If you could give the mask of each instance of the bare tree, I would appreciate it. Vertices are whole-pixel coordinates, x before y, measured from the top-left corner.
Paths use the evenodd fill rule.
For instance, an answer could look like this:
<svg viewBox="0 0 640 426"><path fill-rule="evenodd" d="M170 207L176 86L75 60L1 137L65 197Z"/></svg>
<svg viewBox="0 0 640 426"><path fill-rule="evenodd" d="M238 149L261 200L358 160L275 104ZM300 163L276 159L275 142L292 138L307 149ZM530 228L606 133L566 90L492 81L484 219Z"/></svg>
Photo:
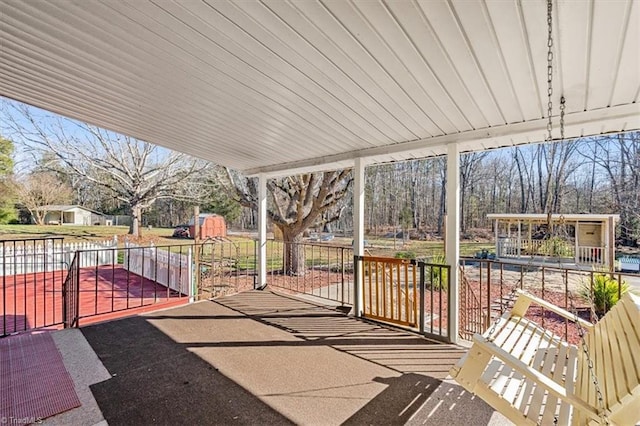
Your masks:
<svg viewBox="0 0 640 426"><path fill-rule="evenodd" d="M68 203L72 196L72 190L57 178L54 173L43 173L41 172L28 175L16 183L16 190L19 202L27 209L38 225L43 225L46 214L50 211L46 208L51 205Z"/></svg>
<svg viewBox="0 0 640 426"><path fill-rule="evenodd" d="M597 138L592 141L593 146L586 147L580 151L582 155L590 160L595 171L595 165L604 172L608 184L605 210L620 212L621 240L626 245L637 245L640 238L640 183L640 133L636 132L631 133L619 134L614 137Z"/></svg>
<svg viewBox="0 0 640 426"><path fill-rule="evenodd" d="M159 199L168 198L195 200L202 196L205 189L201 174L207 170L209 164L180 153L172 152L148 143L100 129L93 126L65 119L56 119L50 116L45 120L37 118L30 106L14 105L4 112L12 129L27 146L41 157L44 152L49 154L43 157L51 158L52 153L56 161L56 168L61 163L65 168L65 172L77 178L80 183L84 180L92 183L111 197L127 204L131 210L133 218L130 233L135 236L139 236L139 228L142 212ZM39 166L47 168L46 163Z"/></svg>
<svg viewBox="0 0 640 426"><path fill-rule="evenodd" d="M323 226L339 219L342 210L341 207L347 198L352 180L351 170L337 170L339 171L310 173L277 179L270 179L267 185L270 201L267 213L268 217L282 233L285 247L284 266L284 272L290 274L305 274L305 251L301 244L304 231L313 226ZM228 182L236 193L241 204L257 210L258 204L256 179L248 179L238 173L227 169Z"/></svg>
<svg viewBox="0 0 640 426"><path fill-rule="evenodd" d="M470 153L467 153L460 156L460 199L468 201L474 194L474 188L478 183L478 181L481 177L479 170L483 161L487 156L489 152L474 152ZM461 221L461 231L464 233L472 222L472 212L468 212L469 202L460 204L461 209L460 213Z"/></svg>

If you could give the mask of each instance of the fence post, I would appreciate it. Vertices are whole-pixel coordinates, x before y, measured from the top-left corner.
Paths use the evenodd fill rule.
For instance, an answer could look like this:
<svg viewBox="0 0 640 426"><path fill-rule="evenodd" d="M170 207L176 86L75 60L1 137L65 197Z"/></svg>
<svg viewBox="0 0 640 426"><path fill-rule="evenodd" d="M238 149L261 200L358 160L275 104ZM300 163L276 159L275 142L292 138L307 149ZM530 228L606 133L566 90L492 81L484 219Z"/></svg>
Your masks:
<svg viewBox="0 0 640 426"><path fill-rule="evenodd" d="M188 277L187 281L189 284L189 303L193 303L195 301L196 287L196 283L193 278L194 278L194 274L193 269L194 269L193 258L192 248L190 246L187 255L187 263L188 267L187 269Z"/></svg>
<svg viewBox="0 0 640 426"><path fill-rule="evenodd" d="M419 267L419 296L420 300L419 323L419 332L424 335L425 331L425 282L425 264L422 260L418 263Z"/></svg>
<svg viewBox="0 0 640 426"><path fill-rule="evenodd" d="M254 260L253 271L254 269L255 273L253 276L253 289L257 289L258 271L258 240L253 240L254 246Z"/></svg>
<svg viewBox="0 0 640 426"><path fill-rule="evenodd" d="M76 328L80 327L79 321L80 315L79 309L80 303L79 297L80 297L80 261L76 262L74 285L75 283L74 290L75 307L74 318L74 323ZM73 256L77 256L77 253Z"/></svg>
<svg viewBox="0 0 640 426"><path fill-rule="evenodd" d="M361 317L364 311L363 301L364 302L362 291L363 289L360 283L362 279L360 271L360 264L363 256L354 255L354 316Z"/></svg>
<svg viewBox="0 0 640 426"><path fill-rule="evenodd" d="M69 267L67 275L62 284L62 314L63 328L69 328L68 319L68 297L69 274L72 273Z"/></svg>
<svg viewBox="0 0 640 426"><path fill-rule="evenodd" d="M341 248L340 250L341 256L341 305L344 305L345 287L345 272L344 253L345 249Z"/></svg>

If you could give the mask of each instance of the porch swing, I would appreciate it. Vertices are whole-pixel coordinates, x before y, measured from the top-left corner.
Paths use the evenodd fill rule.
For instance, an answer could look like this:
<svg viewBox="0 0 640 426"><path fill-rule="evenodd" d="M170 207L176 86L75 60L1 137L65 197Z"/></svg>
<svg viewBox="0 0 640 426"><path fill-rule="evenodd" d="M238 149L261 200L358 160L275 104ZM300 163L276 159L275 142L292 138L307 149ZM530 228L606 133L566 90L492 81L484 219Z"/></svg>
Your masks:
<svg viewBox="0 0 640 426"><path fill-rule="evenodd" d="M573 313L545 301L514 286L512 293L515 301L511 309L498 318L484 334L474 336L472 347L449 373L465 389L477 395L516 424L541 424L580 425L605 424L634 425L640 421L640 297L627 292L603 318L593 324L578 317L570 290L568 294ZM574 323L582 340L579 347L564 340L524 316L532 303ZM552 94L552 0L547 0L548 46L548 141L552 140L551 98ZM564 100L561 99L560 137L564 140Z"/></svg>

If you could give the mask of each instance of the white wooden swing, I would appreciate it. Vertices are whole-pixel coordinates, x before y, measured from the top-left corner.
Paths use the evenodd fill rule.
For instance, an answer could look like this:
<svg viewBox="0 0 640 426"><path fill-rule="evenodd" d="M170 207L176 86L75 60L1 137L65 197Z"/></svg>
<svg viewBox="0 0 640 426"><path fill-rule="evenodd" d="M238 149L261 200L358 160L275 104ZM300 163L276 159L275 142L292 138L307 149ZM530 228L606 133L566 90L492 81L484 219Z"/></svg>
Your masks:
<svg viewBox="0 0 640 426"><path fill-rule="evenodd" d="M595 325L578 318L579 323L586 331L583 348L568 343L523 316L532 302L571 321L576 321L575 315L525 292L517 291L518 297L511 311L504 314L497 325L482 335L474 336L473 346L450 372L461 386L477 395L516 424L539 424L582 425L603 423L633 425L640 421L640 298L629 293L624 294L618 303Z"/></svg>

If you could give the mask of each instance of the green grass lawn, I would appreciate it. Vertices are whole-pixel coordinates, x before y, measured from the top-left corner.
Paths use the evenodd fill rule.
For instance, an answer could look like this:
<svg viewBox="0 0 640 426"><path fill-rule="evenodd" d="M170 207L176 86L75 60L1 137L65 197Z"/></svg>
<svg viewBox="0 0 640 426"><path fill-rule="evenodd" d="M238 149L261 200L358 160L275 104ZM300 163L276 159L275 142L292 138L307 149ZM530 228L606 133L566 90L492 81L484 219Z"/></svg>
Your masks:
<svg viewBox="0 0 640 426"><path fill-rule="evenodd" d="M115 234L120 239L124 239L128 232L128 226L76 226L66 225L62 226L56 225L0 225L0 240L55 237L62 237L66 242L101 241L112 239ZM171 238L173 229L163 228L143 228L143 236L147 236L165 240L168 242L175 240Z"/></svg>
<svg viewBox="0 0 640 426"><path fill-rule="evenodd" d="M0 225L0 240L24 239L33 238L61 237L67 242L99 241L110 240L117 234L120 245L124 242L128 232L128 226L85 226L31 225ZM414 253L418 257L436 256L443 253L444 245L442 241L410 241L403 245L402 241L385 238L367 238L368 245L367 250L368 254L374 255L394 257L397 252L406 251ZM146 245L152 243L157 246L174 245L190 245L193 240L172 238L173 228L142 228L142 237L139 243ZM494 250L493 243L481 242L463 242L461 244L461 256L471 256L483 249ZM253 240L249 237L231 236L230 240L239 245L236 250L240 250L242 258L254 256L247 251L253 251L253 245L248 243ZM349 247L352 243L352 238L336 238L327 245ZM314 257L310 252L308 256Z"/></svg>

